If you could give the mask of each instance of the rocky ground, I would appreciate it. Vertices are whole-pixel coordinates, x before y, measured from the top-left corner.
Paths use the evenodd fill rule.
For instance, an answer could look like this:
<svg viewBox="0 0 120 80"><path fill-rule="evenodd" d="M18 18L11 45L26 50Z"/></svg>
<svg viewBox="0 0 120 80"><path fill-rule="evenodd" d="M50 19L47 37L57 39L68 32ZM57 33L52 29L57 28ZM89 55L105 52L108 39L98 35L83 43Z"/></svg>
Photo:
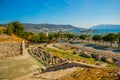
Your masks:
<svg viewBox="0 0 120 80"><path fill-rule="evenodd" d="M107 69L97 68L89 69L83 68L85 69L80 70L82 69L78 69L78 70L74 72L70 75L61 79L62 80L119 80L117 76L117 74L118 70L112 69Z"/></svg>
<svg viewBox="0 0 120 80"><path fill-rule="evenodd" d="M98 62L100 60L107 63L114 63L119 66L120 60L120 54L118 52L114 52L111 50L103 50L95 49L91 47L84 46L83 44L79 45L81 44L75 44L64 43L60 44L56 44L56 46L54 47L65 49L69 48L67 49L73 49L75 51L74 54L78 54L82 56L87 58L91 58L91 57L97 60ZM65 48L66 47L68 48Z"/></svg>
<svg viewBox="0 0 120 80"><path fill-rule="evenodd" d="M0 77L1 79L14 77L14 80L119 80L120 78L119 79L120 73L119 75L120 68L113 67L111 68L105 65L107 64L111 64L114 63L114 59L119 60L119 54L116 58L112 52L107 52L113 55L115 57L109 57L113 59L112 60L110 58L110 60L108 59L109 62L111 62L113 63L103 62L98 60L97 62L92 56L91 58L92 55L89 55L89 51L91 54L92 50L94 54L94 51L94 49L91 50L91 48L85 48L84 46L80 45L76 45L60 43L61 44L51 45L51 44L46 47L47 48L42 49L38 46L42 46L43 48L43 45L39 45L39 44L34 46L30 52L34 53L34 55L38 57L39 60L35 59L37 58L33 56L31 56L28 54L27 54L23 56L18 56L2 60L0 60ZM52 59L54 59L54 57L57 57L58 60L60 60L62 59L68 62L74 62L72 61L81 62L83 63L77 63L80 65L86 65L84 66L74 66L70 67L71 64L70 64L66 66L64 68L62 63L61 66L57 66L59 67L59 69L54 66ZM53 63L51 71L47 70L46 71L41 73L40 71L41 67L46 67L42 65L41 66L41 61L38 60L46 61L44 62L48 64L49 64ZM102 64L102 66L101 67L98 62L103 63L105 64L104 69ZM103 54L102 56L104 55L102 51L96 50L95 51L96 52ZM88 65L93 67L85 67L88 66ZM37 46L37 48L33 49L33 48ZM21 76L22 77L17 77L17 76ZM99 68L97 67L95 66L99 66ZM57 62L61 63L59 61ZM119 64L119 63L120 62L116 63ZM84 50L85 52L82 51ZM82 56L81 54L82 52ZM113 62L111 61L113 60ZM49 67L48 65L47 67ZM106 57L106 54L105 55ZM47 63L48 62L50 63Z"/></svg>
<svg viewBox="0 0 120 80"><path fill-rule="evenodd" d="M19 80L119 80L120 79L119 76L120 76L119 71L120 71L120 69L119 68L113 67L112 68L108 67L107 66L104 68L103 67L99 67L99 68L87 68L88 67L82 66L81 67L79 66L79 67L75 66L74 67L68 67L68 68L65 68L63 69L61 66L57 66L60 67L61 69L58 70L55 70L54 69L52 71L44 72L42 73L37 72L34 74L31 75L31 76L28 77L25 77ZM69 51L69 48L71 46L65 47L65 46L60 47L60 45L59 46L48 45L48 47L50 49L50 47L52 52L55 52L54 54L58 53L59 58L60 57L63 58L64 55L64 58L68 57L70 61L72 61L70 59L72 59L77 61L77 59L73 59L73 58L78 58L79 57L73 56L73 55L77 55L73 53L71 51ZM65 51L67 51L70 52L70 54L73 54L73 55L68 55L67 56L65 55ZM90 60L91 61L89 58L84 60ZM84 59L84 58L81 58L81 59ZM72 56L72 58L70 58ZM67 50L64 49L67 49ZM83 64L80 64L83 65ZM87 63L85 62L87 64ZM55 51L56 51L56 52ZM62 54L61 53L62 53ZM108 63L107 63L108 64Z"/></svg>
<svg viewBox="0 0 120 80"><path fill-rule="evenodd" d="M87 68L79 67L71 67L73 68L61 69L62 70L48 72L36 75L31 75L33 76L22 79L23 80L119 80L117 76L118 70L114 69L110 69L96 68L91 69Z"/></svg>

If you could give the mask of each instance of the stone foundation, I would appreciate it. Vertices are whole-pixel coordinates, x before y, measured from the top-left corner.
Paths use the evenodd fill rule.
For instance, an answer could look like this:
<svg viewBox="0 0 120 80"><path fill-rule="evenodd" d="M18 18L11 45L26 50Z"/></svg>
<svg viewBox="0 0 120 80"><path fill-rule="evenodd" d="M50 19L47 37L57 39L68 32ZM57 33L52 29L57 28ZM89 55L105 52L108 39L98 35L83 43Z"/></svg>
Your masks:
<svg viewBox="0 0 120 80"><path fill-rule="evenodd" d="M59 56L54 55L51 53L46 51L45 49L39 47L37 48L28 49L28 52L32 55L38 60L44 62L44 64L48 67L57 65L65 62L65 60L61 58L57 57Z"/></svg>
<svg viewBox="0 0 120 80"><path fill-rule="evenodd" d="M23 51L25 51L25 48L22 49L22 43L20 42L13 42L8 41L4 42L0 42L0 59L2 59L15 56L19 55L24 54Z"/></svg>

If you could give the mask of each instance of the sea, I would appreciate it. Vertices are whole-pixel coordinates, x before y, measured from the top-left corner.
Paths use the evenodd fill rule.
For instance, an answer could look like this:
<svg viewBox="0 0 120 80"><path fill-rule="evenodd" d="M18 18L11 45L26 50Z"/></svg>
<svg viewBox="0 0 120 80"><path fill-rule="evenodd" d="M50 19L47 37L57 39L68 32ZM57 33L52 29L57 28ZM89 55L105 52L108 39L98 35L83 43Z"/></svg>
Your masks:
<svg viewBox="0 0 120 80"><path fill-rule="evenodd" d="M120 29L93 29L95 30L90 29L85 29L87 30L83 29L73 29L68 31L70 32L79 34L77 33L83 33L83 32L87 34L102 34L113 33L120 33ZM87 31L90 31L91 30L91 32L90 33Z"/></svg>

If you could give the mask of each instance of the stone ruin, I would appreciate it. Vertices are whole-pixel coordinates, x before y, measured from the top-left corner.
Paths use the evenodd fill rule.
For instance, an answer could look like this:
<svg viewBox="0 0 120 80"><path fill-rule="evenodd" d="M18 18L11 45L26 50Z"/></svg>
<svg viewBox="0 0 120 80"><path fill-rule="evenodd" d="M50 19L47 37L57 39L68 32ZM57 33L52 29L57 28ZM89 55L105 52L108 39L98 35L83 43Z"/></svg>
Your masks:
<svg viewBox="0 0 120 80"><path fill-rule="evenodd" d="M114 62L115 61L119 61L120 59L120 55L113 53L106 52L101 50L97 50L92 48L85 47L80 45L78 47L76 46L71 45L67 44L62 44L64 45L56 45L53 47L65 49L67 48L68 49L73 49L73 51L74 49L73 54L77 54L84 57L89 58L93 58L98 61L102 60L100 61L102 61L110 64Z"/></svg>
<svg viewBox="0 0 120 80"><path fill-rule="evenodd" d="M3 41L5 42L0 42L0 59L4 59L10 57L21 55L24 55L26 53L25 50L26 52L24 40L23 42L19 42L7 41Z"/></svg>
<svg viewBox="0 0 120 80"><path fill-rule="evenodd" d="M44 64L48 67L58 65L66 62L67 61L63 59L55 55L54 55L51 53L47 51L43 48L42 47L38 47L36 48L28 49L28 52L38 60L42 62L44 62Z"/></svg>
<svg viewBox="0 0 120 80"><path fill-rule="evenodd" d="M100 61L102 61L110 64L120 60L120 55L119 54L107 52L99 50L91 49L85 48L87 49L83 48L85 49L81 48L78 48L80 49L78 53L77 51L78 54L84 57L89 58L93 58L98 61L102 60Z"/></svg>

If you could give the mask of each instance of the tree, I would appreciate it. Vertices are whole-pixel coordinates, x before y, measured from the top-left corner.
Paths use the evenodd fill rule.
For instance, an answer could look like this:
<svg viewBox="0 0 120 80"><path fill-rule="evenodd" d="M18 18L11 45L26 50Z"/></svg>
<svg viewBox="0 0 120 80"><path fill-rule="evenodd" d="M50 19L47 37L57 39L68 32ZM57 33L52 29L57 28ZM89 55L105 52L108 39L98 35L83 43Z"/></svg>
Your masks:
<svg viewBox="0 0 120 80"><path fill-rule="evenodd" d="M39 36L37 35L33 35L30 40L32 42L33 42L37 43L39 40Z"/></svg>
<svg viewBox="0 0 120 80"><path fill-rule="evenodd" d="M55 40L56 38L57 40L60 36L60 34L58 33L54 33Z"/></svg>
<svg viewBox="0 0 120 80"><path fill-rule="evenodd" d="M117 35L113 33L109 33L108 35L104 36L103 41L107 41L111 43L110 45L112 48L112 43L117 39Z"/></svg>
<svg viewBox="0 0 120 80"><path fill-rule="evenodd" d="M88 44L89 42L91 37L92 36L88 35L87 36Z"/></svg>
<svg viewBox="0 0 120 80"><path fill-rule="evenodd" d="M96 45L96 41L99 41L99 45L100 45L100 41L104 38L100 35L94 35L92 38L95 42Z"/></svg>
<svg viewBox="0 0 120 80"><path fill-rule="evenodd" d="M24 33L25 34L23 25L19 22L17 21L13 21L15 22L10 22L8 25L6 32L8 35L12 35L13 33L20 37L23 37Z"/></svg>
<svg viewBox="0 0 120 80"><path fill-rule="evenodd" d="M22 37L22 34L24 34L24 28L22 24L20 22L16 21L14 22L12 22L12 24L14 28L13 32L20 37Z"/></svg>
<svg viewBox="0 0 120 80"><path fill-rule="evenodd" d="M68 39L69 40L75 38L75 35L70 33L67 33L66 35Z"/></svg>
<svg viewBox="0 0 120 80"><path fill-rule="evenodd" d="M8 35L12 35L13 33L14 27L11 22L10 24L9 22L7 29L6 28L6 32Z"/></svg>
<svg viewBox="0 0 120 80"><path fill-rule="evenodd" d="M39 36L39 42L41 43L49 41L48 40L47 36L43 33L38 34Z"/></svg>
<svg viewBox="0 0 120 80"><path fill-rule="evenodd" d="M120 33L117 34L118 42L117 41L118 44L118 48L120 48Z"/></svg>
<svg viewBox="0 0 120 80"><path fill-rule="evenodd" d="M79 37L81 40L82 38L82 43L84 39L85 40L87 37L87 35L85 35L81 34Z"/></svg>
<svg viewBox="0 0 120 80"><path fill-rule="evenodd" d="M55 39L54 38L54 34L52 33L48 35L48 39L51 40Z"/></svg>
<svg viewBox="0 0 120 80"><path fill-rule="evenodd" d="M30 36L29 32L27 32L23 31L22 34L20 34L21 37L27 40L31 39L30 38Z"/></svg>

